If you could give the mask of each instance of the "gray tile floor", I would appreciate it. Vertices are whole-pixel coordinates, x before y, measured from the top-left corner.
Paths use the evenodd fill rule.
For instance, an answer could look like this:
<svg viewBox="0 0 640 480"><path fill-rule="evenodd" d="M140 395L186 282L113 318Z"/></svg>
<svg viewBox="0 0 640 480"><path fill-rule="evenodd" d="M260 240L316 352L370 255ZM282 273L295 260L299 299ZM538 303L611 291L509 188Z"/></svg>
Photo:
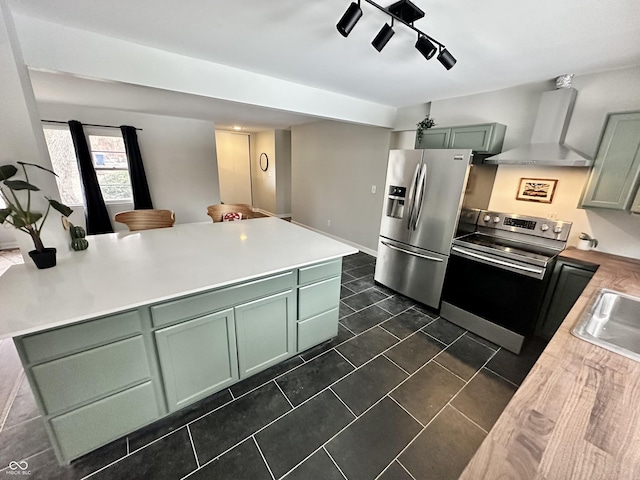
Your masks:
<svg viewBox="0 0 640 480"><path fill-rule="evenodd" d="M340 479L344 480L457 479L545 346L543 342L532 340L518 357L438 317L436 313L373 282L375 258L360 252L344 260L339 332L336 338L288 360L73 462L68 468L57 465L23 373L17 365L11 341L0 341L0 414L0 475L4 474L10 461L28 460L31 478L54 479L242 479Z"/></svg>

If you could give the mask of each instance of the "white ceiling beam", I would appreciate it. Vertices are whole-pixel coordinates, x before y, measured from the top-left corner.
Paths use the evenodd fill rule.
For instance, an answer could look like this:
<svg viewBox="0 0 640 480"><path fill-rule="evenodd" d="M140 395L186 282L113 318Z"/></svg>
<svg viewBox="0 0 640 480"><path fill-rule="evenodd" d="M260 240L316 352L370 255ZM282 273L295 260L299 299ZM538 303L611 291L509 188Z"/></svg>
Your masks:
<svg viewBox="0 0 640 480"><path fill-rule="evenodd" d="M95 33L68 27L24 16L16 16L16 24L26 63L31 68L42 69L99 79L128 83L192 94L324 118L389 128L393 128L397 112L396 108L284 80L137 44Z"/></svg>

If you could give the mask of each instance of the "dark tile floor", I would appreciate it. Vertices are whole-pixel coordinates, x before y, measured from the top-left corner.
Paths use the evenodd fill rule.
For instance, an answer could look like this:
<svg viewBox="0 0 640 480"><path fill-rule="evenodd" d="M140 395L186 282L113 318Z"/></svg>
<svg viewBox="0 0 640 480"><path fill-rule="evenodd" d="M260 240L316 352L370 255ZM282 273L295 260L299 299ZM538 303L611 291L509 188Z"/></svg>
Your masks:
<svg viewBox="0 0 640 480"><path fill-rule="evenodd" d="M375 258L360 252L344 259L339 336L75 461L68 468L57 465L23 373L8 370L9 360L15 364L10 340L0 341L0 356L6 363L0 366L0 401L0 466L0 476L6 473L9 462L26 459L33 479L205 479L298 479L331 480L456 479L464 468L544 348L544 342L532 341L518 357L438 317L434 311L399 295L373 281Z"/></svg>

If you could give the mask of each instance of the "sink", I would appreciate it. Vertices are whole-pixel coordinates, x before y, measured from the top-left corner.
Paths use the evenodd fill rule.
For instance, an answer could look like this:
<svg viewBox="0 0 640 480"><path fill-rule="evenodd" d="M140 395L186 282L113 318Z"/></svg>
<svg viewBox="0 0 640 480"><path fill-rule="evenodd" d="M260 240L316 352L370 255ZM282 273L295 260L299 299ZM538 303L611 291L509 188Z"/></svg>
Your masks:
<svg viewBox="0 0 640 480"><path fill-rule="evenodd" d="M607 289L600 289L590 307L582 316L572 332L577 337L606 349L640 362L640 298L635 297Z"/></svg>

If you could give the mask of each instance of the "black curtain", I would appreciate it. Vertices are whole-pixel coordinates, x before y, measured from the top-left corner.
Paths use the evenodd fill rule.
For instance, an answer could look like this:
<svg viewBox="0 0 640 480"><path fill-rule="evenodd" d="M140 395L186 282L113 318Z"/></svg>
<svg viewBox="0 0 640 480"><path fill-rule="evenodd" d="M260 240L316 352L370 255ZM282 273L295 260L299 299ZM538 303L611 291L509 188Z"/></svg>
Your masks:
<svg viewBox="0 0 640 480"><path fill-rule="evenodd" d="M84 133L82 124L78 121L72 120L68 122L75 149L79 169L80 173L83 192L87 233L91 235L95 234L112 233L114 232L110 219L99 185L96 173L94 168L90 150Z"/></svg>
<svg viewBox="0 0 640 480"><path fill-rule="evenodd" d="M137 138L136 130L134 127L124 125L120 127L122 133L129 164L129 171L132 189L134 205L134 209L153 209L152 202Z"/></svg>

